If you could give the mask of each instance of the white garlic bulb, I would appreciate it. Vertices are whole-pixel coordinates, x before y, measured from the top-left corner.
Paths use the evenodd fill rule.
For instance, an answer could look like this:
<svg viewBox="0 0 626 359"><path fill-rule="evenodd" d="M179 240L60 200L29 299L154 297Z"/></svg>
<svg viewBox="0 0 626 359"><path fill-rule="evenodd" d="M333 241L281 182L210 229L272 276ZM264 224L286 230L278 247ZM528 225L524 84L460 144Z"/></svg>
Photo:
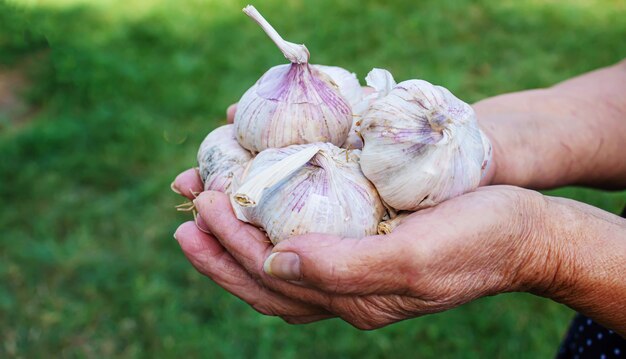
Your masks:
<svg viewBox="0 0 626 359"><path fill-rule="evenodd" d="M240 220L251 223L264 229L274 245L295 235L320 232L342 236L359 238L376 233L377 226L384 214L384 207L374 187L364 176L358 163L359 150L348 151L327 143L317 143L304 145L294 145L283 148L268 149L258 154L252 162L239 187L233 191L231 198L235 212Z"/></svg>
<svg viewBox="0 0 626 359"><path fill-rule="evenodd" d="M234 125L228 124L217 128L208 134L203 141L200 146L197 156L199 167L199 173L204 185L204 190L213 190L228 193L230 193L231 182L235 176L240 177L245 167L252 158L252 154L239 145L235 136Z"/></svg>
<svg viewBox="0 0 626 359"><path fill-rule="evenodd" d="M309 65L309 52L305 46L287 42L279 35L254 7L248 6L242 10L260 25L292 64L271 67L240 99L234 122L238 140L243 147L255 153L268 148L282 147L294 144L301 144L317 142L329 142L339 146L345 142L352 122L352 111L348 100L342 94L352 97L354 81L346 81L345 73L336 78L340 83L333 82L333 76L337 75L335 70L326 68L332 72L330 76L318 67ZM338 85L346 83L353 87L340 89Z"/></svg>
<svg viewBox="0 0 626 359"><path fill-rule="evenodd" d="M360 133L360 127L362 120L362 116L374 100L386 96L396 84L391 73L389 71L382 69L375 68L366 75L366 83L371 89L367 90L371 92L367 95L362 95L361 100L355 104L352 104L353 114L353 123L347 139L342 147L353 149L361 149L363 146L363 142ZM364 90L362 89L362 94Z"/></svg>
<svg viewBox="0 0 626 359"><path fill-rule="evenodd" d="M479 129L473 109L444 88L421 80L409 80L397 84L387 95L373 102L365 114L360 129L364 142L360 163L364 173L375 185L383 201L397 210L414 210L432 206L445 200L473 190L478 186L490 158L491 146L488 139Z"/></svg>

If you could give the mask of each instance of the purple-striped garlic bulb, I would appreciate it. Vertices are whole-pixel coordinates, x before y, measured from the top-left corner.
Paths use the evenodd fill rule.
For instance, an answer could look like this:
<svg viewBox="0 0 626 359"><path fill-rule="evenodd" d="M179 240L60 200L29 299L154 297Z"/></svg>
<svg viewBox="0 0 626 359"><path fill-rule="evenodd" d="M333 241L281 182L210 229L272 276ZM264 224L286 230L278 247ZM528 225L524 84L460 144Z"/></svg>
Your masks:
<svg viewBox="0 0 626 359"><path fill-rule="evenodd" d="M204 190L211 190L223 192L229 194L233 178L241 176L246 166L253 157L251 153L239 145L235 136L234 125L228 124L217 128L208 134L203 141L200 146L197 156L199 167L199 173L204 185Z"/></svg>
<svg viewBox="0 0 626 359"><path fill-rule="evenodd" d="M295 144L304 144L318 142L329 142L338 146L345 142L352 123L352 112L351 103L360 102L361 90L355 75L341 68L311 65L308 63L310 54L305 46L285 41L254 7L249 5L242 10L259 24L291 63L270 68L240 99L234 122L238 140L243 147L255 153L268 148L277 148Z"/></svg>
<svg viewBox="0 0 626 359"><path fill-rule="evenodd" d="M385 96L373 102L364 115L360 130L364 142L360 162L363 172L375 185L383 201L396 210L416 210L434 205L477 188L491 158L491 144L479 127L473 109L443 87L434 85L422 80L408 80L398 84Z"/></svg>
<svg viewBox="0 0 626 359"><path fill-rule="evenodd" d="M236 214L239 219L261 228L267 233L272 243L276 244L291 237L308 233L324 233L357 238L376 234L377 226L385 213L385 209L374 187L362 173L359 164L359 150L348 151L327 143L309 144L267 149L257 155L233 192L231 199Z"/></svg>

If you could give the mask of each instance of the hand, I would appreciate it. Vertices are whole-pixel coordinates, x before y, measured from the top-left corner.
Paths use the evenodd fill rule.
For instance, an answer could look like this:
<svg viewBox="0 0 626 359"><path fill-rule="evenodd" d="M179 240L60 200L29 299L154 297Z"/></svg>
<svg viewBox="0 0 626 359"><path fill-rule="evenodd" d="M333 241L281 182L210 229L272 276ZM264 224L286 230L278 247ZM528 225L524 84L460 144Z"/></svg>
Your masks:
<svg viewBox="0 0 626 359"><path fill-rule="evenodd" d="M197 228L192 221L181 225L175 235L188 258L197 269L262 313L279 316L291 323L306 323L338 315L359 328L376 328L403 319L448 309L484 295L523 290L556 299L626 336L626 285L621 275L626 269L626 222L611 214L577 202L542 196L538 193L513 187L502 186L482 188L410 216L391 235L354 239L312 234L293 238L272 248L260 230L236 220L225 194L205 192L195 201L201 216ZM479 120L494 145L494 162L482 185L495 182L514 183L523 182L517 171L511 169L512 162L499 162L505 158L519 158L510 154L526 146L502 146L493 139L508 143L507 134L516 133L496 121L511 102L509 97L502 99L475 105ZM197 173L193 168L179 175L171 187L190 199L203 188ZM550 184L557 178L550 173L539 171ZM236 108L233 104L228 110L228 121L232 122ZM517 169L523 168L530 155L526 151ZM513 115L508 126L525 117ZM567 175L557 181L567 181Z"/></svg>
<svg viewBox="0 0 626 359"><path fill-rule="evenodd" d="M263 233L254 227L236 220L226 194L204 191L194 202L203 220L199 226L211 234L204 233L192 223L183 224L175 234L184 252L198 270L263 313L280 316L291 322L304 322L337 316L362 329L376 328L404 319L448 309L482 296L503 292L538 288L552 277L544 258L536 258L535 253L549 251L540 234L545 232L530 230L539 226L546 203L539 193L511 187L486 187L409 216L391 235L357 239L315 234L296 237L272 247ZM175 185L191 182L192 172L186 172L177 178Z"/></svg>

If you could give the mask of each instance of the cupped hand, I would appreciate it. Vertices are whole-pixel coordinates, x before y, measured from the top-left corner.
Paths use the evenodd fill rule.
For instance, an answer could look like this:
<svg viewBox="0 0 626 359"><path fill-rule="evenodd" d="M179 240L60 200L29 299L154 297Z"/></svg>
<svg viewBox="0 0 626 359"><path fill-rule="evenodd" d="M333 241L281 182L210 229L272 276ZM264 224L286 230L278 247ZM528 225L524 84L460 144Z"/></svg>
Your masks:
<svg viewBox="0 0 626 359"><path fill-rule="evenodd" d="M535 192L507 186L485 187L409 216L390 235L361 238L344 238L321 234L297 236L273 246L259 229L236 219L226 194L216 192L203 192L194 201L201 218L199 228L191 222L181 225L175 235L186 255L199 271L264 314L281 316L290 322L302 323L337 316L359 328L372 329L405 319L452 308L482 296L509 291L528 290L548 282L551 274L545 259L533 254L548 248L542 237L547 230L540 230L545 205L542 196ZM194 182L195 171L188 171L178 177L173 187L180 189Z"/></svg>

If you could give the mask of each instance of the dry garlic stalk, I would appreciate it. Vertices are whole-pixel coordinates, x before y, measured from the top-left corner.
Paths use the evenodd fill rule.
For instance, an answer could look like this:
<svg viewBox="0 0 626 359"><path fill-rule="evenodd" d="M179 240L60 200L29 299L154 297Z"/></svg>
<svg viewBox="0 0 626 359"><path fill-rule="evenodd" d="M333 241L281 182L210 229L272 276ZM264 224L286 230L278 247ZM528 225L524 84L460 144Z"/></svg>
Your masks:
<svg viewBox="0 0 626 359"><path fill-rule="evenodd" d="M379 235L390 234L395 228L399 226L406 217L414 212L409 212L405 211L398 214L393 218L385 221L380 222L377 227L377 232Z"/></svg>
<svg viewBox="0 0 626 359"><path fill-rule="evenodd" d="M233 176L240 177L245 167L252 158L252 154L240 146L235 138L234 125L230 124L219 127L208 134L202 142L197 155L200 176L204 184L204 190L212 190L229 193Z"/></svg>
<svg viewBox="0 0 626 359"><path fill-rule="evenodd" d="M355 76L347 71L338 68L309 65L309 52L305 46L285 41L253 6L248 6L242 10L259 24L291 63L272 67L243 95L239 102L238 110L235 116L235 124L238 140L243 147L255 153L268 148L276 148L296 144L302 144L318 142L329 142L339 146L345 142L352 122L351 101L359 102L360 86Z"/></svg>
<svg viewBox="0 0 626 359"><path fill-rule="evenodd" d="M445 89L422 80L408 80L398 84L385 96L373 102L364 116L360 132L365 140L360 162L363 172L375 185L382 199L393 208L400 210L414 210L432 206L445 200L473 190L477 187L488 164L491 154L491 145L479 128L472 108Z"/></svg>
<svg viewBox="0 0 626 359"><path fill-rule="evenodd" d="M327 143L316 143L304 145L294 145L278 149L268 149L260 153L252 162L239 187L233 193L231 200L238 218L264 229L274 245L293 236L307 233L320 232L342 236L359 238L376 233L377 226L384 214L384 208L373 185L363 175L358 164L359 150L347 151Z"/></svg>
<svg viewBox="0 0 626 359"><path fill-rule="evenodd" d="M387 70L374 68L366 77L366 83L373 91L364 97L357 103L353 105L353 123L348 138L342 147L354 149L361 149L363 146L363 142L360 133L360 128L363 114L368 109L372 102L387 95L396 84L391 73Z"/></svg>

